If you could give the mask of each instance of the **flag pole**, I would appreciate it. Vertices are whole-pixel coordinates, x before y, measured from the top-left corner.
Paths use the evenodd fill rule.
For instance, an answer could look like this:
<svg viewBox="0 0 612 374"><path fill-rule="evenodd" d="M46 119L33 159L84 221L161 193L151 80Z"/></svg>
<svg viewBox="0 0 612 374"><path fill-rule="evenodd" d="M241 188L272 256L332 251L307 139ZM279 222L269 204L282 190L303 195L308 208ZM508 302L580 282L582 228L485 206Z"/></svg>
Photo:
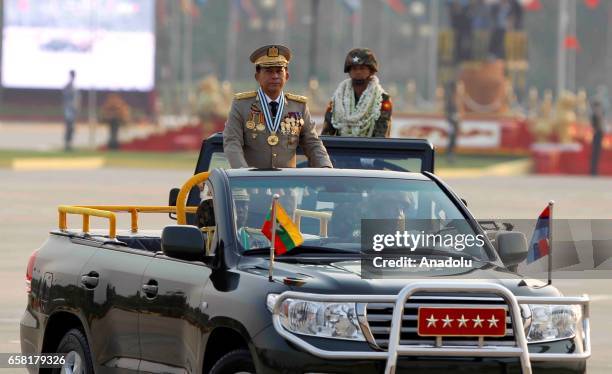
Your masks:
<svg viewBox="0 0 612 374"><path fill-rule="evenodd" d="M275 247L276 225L276 208L279 197L279 194L274 194L273 196L271 213L272 227L271 239L269 263L269 272L268 277L270 282L274 281L273 280L273 271L275 255Z"/></svg>
<svg viewBox="0 0 612 374"><path fill-rule="evenodd" d="M552 285L552 268L553 264L552 260L553 248L553 226L552 222L553 216L553 210L554 202L552 199L548 204L549 213L548 226L549 237L548 240L549 241L548 245L549 249L548 258L548 281L547 285Z"/></svg>

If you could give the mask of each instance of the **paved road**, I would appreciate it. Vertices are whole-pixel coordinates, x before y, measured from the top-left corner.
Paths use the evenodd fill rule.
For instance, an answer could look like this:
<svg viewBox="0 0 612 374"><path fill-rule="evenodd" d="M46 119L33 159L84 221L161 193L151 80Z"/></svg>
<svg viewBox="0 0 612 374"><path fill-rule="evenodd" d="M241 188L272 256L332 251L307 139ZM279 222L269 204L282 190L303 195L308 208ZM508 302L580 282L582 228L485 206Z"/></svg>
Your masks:
<svg viewBox="0 0 612 374"><path fill-rule="evenodd" d="M0 301L0 352L20 352L18 324L26 302L24 280L25 266L30 253L44 242L48 231L57 225L56 205L64 204L165 204L169 188L177 186L189 176L189 171L172 171L109 169L90 171L18 172L0 168ZM550 198L556 200L556 217L612 218L612 178L593 179L586 177L495 177L447 179L448 183L466 200L477 217L486 218L495 217L534 218ZM612 321L608 318L612 308L612 295L608 280L554 281L567 295L589 293L593 297L592 316L594 354L589 363L589 373L612 373L612 363L607 356L612 350ZM157 227L167 222L163 215L144 217L143 228L149 224ZM127 226L127 219L118 223ZM11 371L5 369L0 371L7 374Z"/></svg>
<svg viewBox="0 0 612 374"><path fill-rule="evenodd" d="M0 149L5 150L28 150L43 151L62 150L64 146L64 125L61 123L26 123L0 122ZM73 146L76 148L90 148L93 144L97 147L106 144L108 137L108 126L101 124L97 124L91 129L87 123L79 123L76 127L73 138ZM119 135L119 140L124 141L145 136L157 129L152 125L133 125L121 129Z"/></svg>

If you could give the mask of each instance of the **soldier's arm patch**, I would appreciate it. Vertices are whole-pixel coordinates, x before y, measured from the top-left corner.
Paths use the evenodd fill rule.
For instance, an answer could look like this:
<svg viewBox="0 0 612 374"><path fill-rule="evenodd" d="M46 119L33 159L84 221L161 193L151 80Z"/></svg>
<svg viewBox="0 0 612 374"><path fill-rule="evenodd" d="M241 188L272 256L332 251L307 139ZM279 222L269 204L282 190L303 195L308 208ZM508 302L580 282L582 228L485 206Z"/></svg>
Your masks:
<svg viewBox="0 0 612 374"><path fill-rule="evenodd" d="M302 103L307 103L307 97L305 96L297 95L289 93L285 93L286 98L290 100Z"/></svg>
<svg viewBox="0 0 612 374"><path fill-rule="evenodd" d="M251 98L258 96L256 91L249 91L247 92L236 93L234 96L234 99L239 100Z"/></svg>
<svg viewBox="0 0 612 374"><path fill-rule="evenodd" d="M391 100L389 99L385 99L387 100L383 100L381 104L381 111L391 111L393 106Z"/></svg>

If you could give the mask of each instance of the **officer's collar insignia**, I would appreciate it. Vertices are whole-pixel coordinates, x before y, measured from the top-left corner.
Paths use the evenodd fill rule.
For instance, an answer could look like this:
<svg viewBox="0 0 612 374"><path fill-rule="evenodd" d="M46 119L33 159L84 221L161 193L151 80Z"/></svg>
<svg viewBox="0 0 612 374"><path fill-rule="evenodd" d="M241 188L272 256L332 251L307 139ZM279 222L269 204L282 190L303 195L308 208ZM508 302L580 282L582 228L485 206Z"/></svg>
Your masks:
<svg viewBox="0 0 612 374"><path fill-rule="evenodd" d="M279 49L275 46L271 46L273 47L268 48L267 52L267 56L270 57L278 57L279 55Z"/></svg>

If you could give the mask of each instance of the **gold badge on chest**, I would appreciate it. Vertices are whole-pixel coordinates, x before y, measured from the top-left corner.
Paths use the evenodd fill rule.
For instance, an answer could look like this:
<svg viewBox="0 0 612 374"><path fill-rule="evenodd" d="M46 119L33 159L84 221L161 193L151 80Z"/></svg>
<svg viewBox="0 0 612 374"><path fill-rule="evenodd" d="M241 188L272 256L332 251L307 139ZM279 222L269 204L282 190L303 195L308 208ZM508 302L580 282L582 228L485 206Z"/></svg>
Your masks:
<svg viewBox="0 0 612 374"><path fill-rule="evenodd" d="M303 118L301 118L301 113L291 113L285 118L281 124L281 133L284 135L292 135L294 136L299 135L304 122Z"/></svg>

